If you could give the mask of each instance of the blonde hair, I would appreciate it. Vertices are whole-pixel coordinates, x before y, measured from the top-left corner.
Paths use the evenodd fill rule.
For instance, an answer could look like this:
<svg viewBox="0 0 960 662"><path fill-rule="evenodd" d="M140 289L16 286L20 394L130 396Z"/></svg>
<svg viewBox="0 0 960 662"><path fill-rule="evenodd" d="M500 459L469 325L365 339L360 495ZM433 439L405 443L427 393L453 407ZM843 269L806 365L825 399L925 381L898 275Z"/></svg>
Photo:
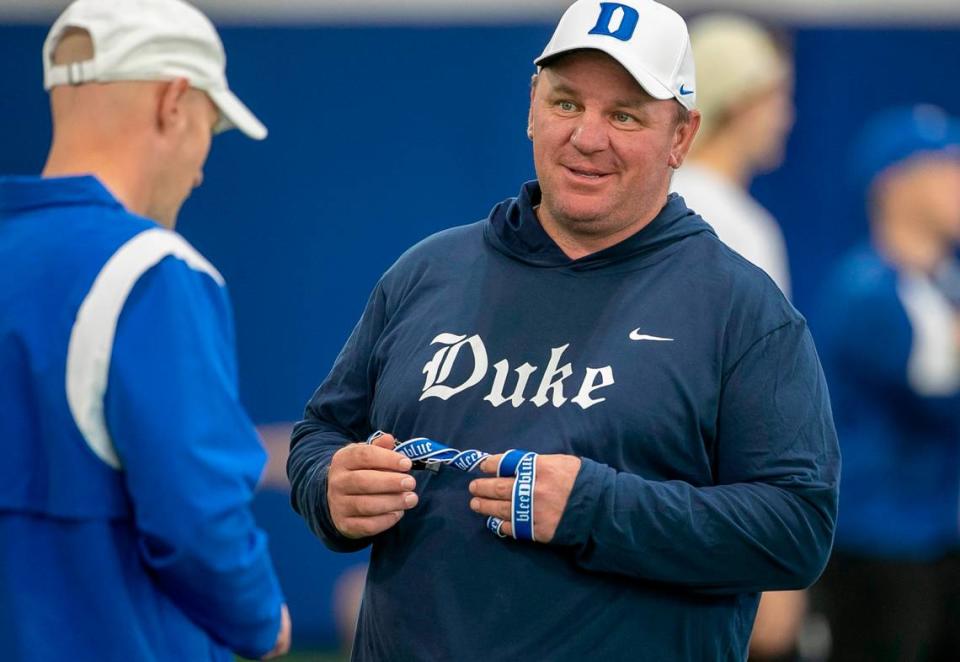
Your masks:
<svg viewBox="0 0 960 662"><path fill-rule="evenodd" d="M705 15L691 22L690 35L697 71L697 103L702 115L700 135L706 137L722 126L727 115L738 103L788 78L792 70L788 55L765 27L753 20L739 15L719 13Z"/></svg>

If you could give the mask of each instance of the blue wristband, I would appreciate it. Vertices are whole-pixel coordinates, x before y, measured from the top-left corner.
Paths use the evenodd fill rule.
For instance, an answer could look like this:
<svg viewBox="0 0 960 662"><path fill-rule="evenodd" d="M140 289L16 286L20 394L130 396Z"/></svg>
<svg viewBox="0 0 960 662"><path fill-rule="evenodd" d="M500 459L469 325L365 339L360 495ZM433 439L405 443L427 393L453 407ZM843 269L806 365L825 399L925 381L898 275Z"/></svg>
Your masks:
<svg viewBox="0 0 960 662"><path fill-rule="evenodd" d="M536 477L536 453L527 452L521 459L517 466L511 501L511 523L514 539L535 541L534 530L534 489Z"/></svg>
<svg viewBox="0 0 960 662"><path fill-rule="evenodd" d="M506 534L502 532L502 528L504 521L498 517L490 516L487 520L486 525L488 529L500 538L507 538Z"/></svg>
<svg viewBox="0 0 960 662"><path fill-rule="evenodd" d="M512 449L504 453L497 468L497 477L515 477L511 498L511 528L514 539L535 541L534 528L534 491L536 479L536 453L518 449ZM461 451L431 439L419 437L396 443L394 450L414 461L435 468L441 465L453 466L465 472L474 472L490 454L474 449ZM502 531L504 520L491 516L486 521L487 528L499 537L507 537ZM377 431L368 438L366 443L370 444L385 433Z"/></svg>
<svg viewBox="0 0 960 662"><path fill-rule="evenodd" d="M394 451L399 452L415 462L420 462L429 467L444 465L451 465L466 472L474 472L489 454L473 449L462 451L449 447L437 441L421 437L395 443ZM385 433L381 431L376 431L368 438L366 443L370 444Z"/></svg>
<svg viewBox="0 0 960 662"><path fill-rule="evenodd" d="M510 449L503 454L497 469L497 473L498 477L515 477L517 468L523 458L528 452L523 450L515 449Z"/></svg>

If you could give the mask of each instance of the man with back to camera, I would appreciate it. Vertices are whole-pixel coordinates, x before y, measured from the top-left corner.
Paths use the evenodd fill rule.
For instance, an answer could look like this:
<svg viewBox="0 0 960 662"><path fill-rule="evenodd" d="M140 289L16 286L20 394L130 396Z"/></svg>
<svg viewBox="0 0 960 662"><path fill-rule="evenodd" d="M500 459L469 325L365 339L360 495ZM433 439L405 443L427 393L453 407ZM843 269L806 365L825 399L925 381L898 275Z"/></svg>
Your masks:
<svg viewBox="0 0 960 662"><path fill-rule="evenodd" d="M817 578L829 553L835 516L839 459L826 389L806 324L763 272L725 247L677 195L668 196L669 176L685 157L699 125L693 64L685 23L674 11L649 0L620 3L580 0L568 8L540 59L532 86L529 126L538 178L478 223L441 232L408 251L378 282L363 316L293 434L289 465L293 505L330 548L344 552L374 545L353 655L359 660L618 659L681 660L744 659L760 590L802 588ZM472 481L461 469L479 468L483 477ZM414 459L437 471L412 468Z"/></svg>
<svg viewBox="0 0 960 662"><path fill-rule="evenodd" d="M960 265L955 254L960 241L960 121L933 105L890 109L874 116L863 129L854 149L856 180L868 203L870 239L850 251L837 265L824 286L816 328L834 401L834 410L846 461L842 493L844 509L837 526L836 551L819 587L830 620L835 660L951 660L960 648L960 513L957 496L960 492Z"/></svg>
<svg viewBox="0 0 960 662"><path fill-rule="evenodd" d="M6 458L0 466L0 644L6 658L25 660L234 660L232 650L248 657L273 657L289 650L290 621L262 533L256 526L248 505L266 456L238 399L230 305L219 272L172 230L181 204L200 181L213 133L234 127L259 140L267 130L226 87L224 50L212 23L182 0L77 0L54 22L43 48L45 87L50 90L54 138L42 177L0 177L0 364L0 398L8 405L0 426Z"/></svg>

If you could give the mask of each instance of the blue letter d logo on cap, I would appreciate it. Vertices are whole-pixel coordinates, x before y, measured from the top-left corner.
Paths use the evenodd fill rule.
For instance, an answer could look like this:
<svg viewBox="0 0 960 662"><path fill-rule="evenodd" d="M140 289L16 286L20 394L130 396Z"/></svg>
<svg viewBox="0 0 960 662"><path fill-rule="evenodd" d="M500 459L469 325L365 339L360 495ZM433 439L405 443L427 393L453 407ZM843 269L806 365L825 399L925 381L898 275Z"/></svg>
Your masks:
<svg viewBox="0 0 960 662"><path fill-rule="evenodd" d="M596 25L588 34L611 36L622 41L628 41L633 35L639 19L639 15L636 9L627 5L610 2L600 2L601 13ZM614 31L612 27L616 23L620 24Z"/></svg>

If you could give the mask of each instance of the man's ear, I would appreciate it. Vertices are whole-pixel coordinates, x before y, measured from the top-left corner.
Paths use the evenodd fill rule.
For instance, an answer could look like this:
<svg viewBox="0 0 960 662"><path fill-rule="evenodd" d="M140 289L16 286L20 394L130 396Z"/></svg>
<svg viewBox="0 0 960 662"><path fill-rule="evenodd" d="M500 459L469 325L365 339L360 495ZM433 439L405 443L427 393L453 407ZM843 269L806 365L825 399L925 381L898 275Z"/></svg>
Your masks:
<svg viewBox="0 0 960 662"><path fill-rule="evenodd" d="M157 112L157 127L161 134L180 127L186 122L187 118L185 111L185 97L190 87L186 78L178 78L162 85L159 89L159 94Z"/></svg>
<svg viewBox="0 0 960 662"><path fill-rule="evenodd" d="M668 163L671 168L676 169L681 166L689 152L701 124L701 113L695 110L689 111L689 119L685 122L678 123L674 131L674 136Z"/></svg>
<svg viewBox="0 0 960 662"><path fill-rule="evenodd" d="M536 89L539 78L538 74L534 73L531 78L530 91L530 103L528 111L527 137L532 140L533 138L533 106Z"/></svg>

